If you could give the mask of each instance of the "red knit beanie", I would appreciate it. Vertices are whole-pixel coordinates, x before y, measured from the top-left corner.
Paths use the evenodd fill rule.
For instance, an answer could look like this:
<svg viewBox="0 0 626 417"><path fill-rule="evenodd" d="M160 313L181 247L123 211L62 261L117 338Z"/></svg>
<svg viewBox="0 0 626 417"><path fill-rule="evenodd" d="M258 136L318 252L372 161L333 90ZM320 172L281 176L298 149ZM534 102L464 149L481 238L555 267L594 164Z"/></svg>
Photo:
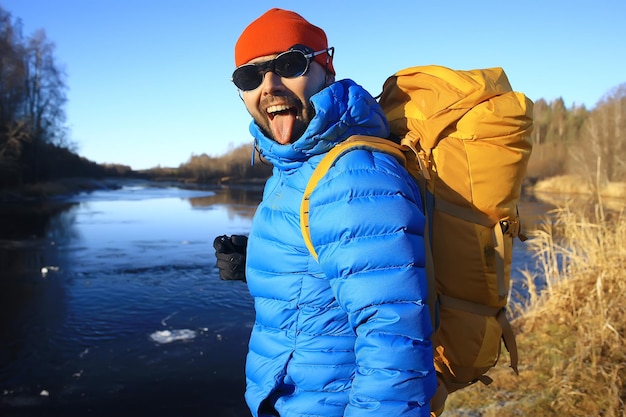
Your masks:
<svg viewBox="0 0 626 417"><path fill-rule="evenodd" d="M316 51L327 49L328 45L326 34L321 28L313 25L295 12L274 8L265 13L247 26L239 38L235 46L235 65L239 66L246 63L255 58L283 52L297 44L305 45ZM335 74L331 59L329 59L327 54L322 54L313 58L329 72Z"/></svg>

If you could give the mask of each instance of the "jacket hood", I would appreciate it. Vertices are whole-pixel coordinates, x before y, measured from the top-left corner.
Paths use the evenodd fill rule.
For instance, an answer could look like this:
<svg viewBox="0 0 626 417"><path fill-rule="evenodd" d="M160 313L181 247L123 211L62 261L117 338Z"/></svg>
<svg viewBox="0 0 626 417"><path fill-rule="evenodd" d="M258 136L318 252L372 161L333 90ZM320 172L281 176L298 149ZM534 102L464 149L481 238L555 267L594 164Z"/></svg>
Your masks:
<svg viewBox="0 0 626 417"><path fill-rule="evenodd" d="M389 136L389 128L387 120L381 108L374 98L363 88L352 80L344 79L332 84L310 98L315 111L315 115L302 136L293 143L282 145L267 137L253 119L250 125L250 131L255 139L255 143L261 155L279 169L287 169L297 167L312 156L324 153L331 149L334 145L353 135L367 135L385 137Z"/></svg>

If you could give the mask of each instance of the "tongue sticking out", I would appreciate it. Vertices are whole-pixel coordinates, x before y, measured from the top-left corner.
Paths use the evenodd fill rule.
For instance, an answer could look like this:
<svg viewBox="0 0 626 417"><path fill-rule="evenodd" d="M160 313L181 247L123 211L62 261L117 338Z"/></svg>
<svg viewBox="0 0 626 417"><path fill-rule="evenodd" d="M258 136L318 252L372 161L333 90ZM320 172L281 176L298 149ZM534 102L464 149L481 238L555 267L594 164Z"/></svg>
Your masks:
<svg viewBox="0 0 626 417"><path fill-rule="evenodd" d="M283 145L289 143L291 139L296 118L294 113L290 111L282 111L284 112L277 113L270 117L270 123L272 131L275 141Z"/></svg>

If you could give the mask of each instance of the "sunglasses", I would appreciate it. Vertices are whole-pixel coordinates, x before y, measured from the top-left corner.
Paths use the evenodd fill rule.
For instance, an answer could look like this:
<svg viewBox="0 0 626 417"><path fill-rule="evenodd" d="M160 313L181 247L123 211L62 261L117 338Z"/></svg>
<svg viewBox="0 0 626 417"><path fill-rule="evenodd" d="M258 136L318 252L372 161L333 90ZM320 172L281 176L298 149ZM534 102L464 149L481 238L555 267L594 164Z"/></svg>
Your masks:
<svg viewBox="0 0 626 417"><path fill-rule="evenodd" d="M294 78L304 75L308 71L310 64L314 57L327 52L329 56L327 60L332 59L334 48L332 47L320 51L314 52L309 48L299 49L292 49L280 54L271 60L257 64L247 64L237 67L233 73L231 80L240 91L250 91L259 87L263 81L264 75L268 72L272 72L281 77L286 78Z"/></svg>

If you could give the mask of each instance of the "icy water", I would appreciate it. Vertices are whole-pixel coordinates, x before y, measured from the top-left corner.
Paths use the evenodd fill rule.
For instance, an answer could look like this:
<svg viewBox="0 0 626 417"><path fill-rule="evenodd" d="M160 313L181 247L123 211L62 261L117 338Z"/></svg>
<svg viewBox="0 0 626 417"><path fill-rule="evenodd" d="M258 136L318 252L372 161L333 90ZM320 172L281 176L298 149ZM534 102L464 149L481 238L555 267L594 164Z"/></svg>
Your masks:
<svg viewBox="0 0 626 417"><path fill-rule="evenodd" d="M27 415L65 416L69 415L232 416L248 415L242 396L244 386L243 369L248 336L254 317L252 303L244 283L219 281L211 242L218 234L247 233L254 209L260 198L260 190L187 191L175 188L152 188L141 185L83 195L74 202L57 207L52 215L38 206L3 208L0 231L0 416Z"/></svg>
<svg viewBox="0 0 626 417"><path fill-rule="evenodd" d="M51 208L34 205L0 207L0 416L248 416L243 398L245 382L243 371L248 337L254 318L253 305L244 283L219 281L212 245L213 237L222 234L247 234L253 212L261 197L261 188L203 191L135 184L116 190L105 190L82 195ZM515 281L521 275L516 271L532 261L522 245L516 243L516 264L512 275ZM534 223L547 207L531 202L521 205L524 212Z"/></svg>

